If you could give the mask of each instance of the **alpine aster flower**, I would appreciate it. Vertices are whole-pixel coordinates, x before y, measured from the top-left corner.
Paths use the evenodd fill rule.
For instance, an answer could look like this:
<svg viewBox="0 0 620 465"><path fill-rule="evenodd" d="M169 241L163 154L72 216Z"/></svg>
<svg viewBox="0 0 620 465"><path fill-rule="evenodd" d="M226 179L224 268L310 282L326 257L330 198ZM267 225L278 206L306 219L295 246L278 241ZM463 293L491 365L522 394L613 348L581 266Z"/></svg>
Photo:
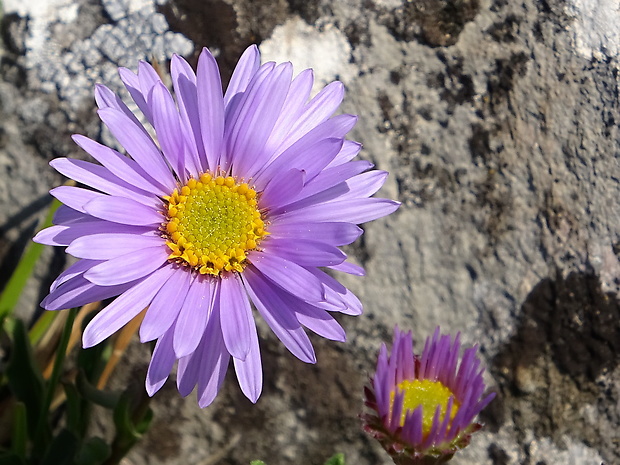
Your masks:
<svg viewBox="0 0 620 465"><path fill-rule="evenodd" d="M101 84L94 91L101 119L130 157L82 136L74 135L74 141L101 164L64 158L50 162L57 171L93 189L61 186L50 192L65 204L56 212L55 225L39 233L34 240L44 244L67 247L67 252L80 259L57 278L41 306L52 311L119 296L92 319L83 334L83 347L92 347L107 338L148 307L139 331L142 342L157 340L146 380L147 391L152 396L166 380L177 359L179 393L187 396L196 386L200 407L213 402L231 358L243 393L254 403L262 390L262 371L258 339L251 303L287 348L302 361L315 363L315 353L303 327L331 340L344 341L345 333L329 312L357 315L363 310L357 297L319 267L360 275L363 269L345 261L347 257L338 247L353 242L363 231L356 225L387 215L399 207L397 202L369 197L383 185L387 173L373 169L367 161L352 161L361 145L344 139L357 120L351 115L332 116L343 100L343 84L334 81L309 101L313 72L307 69L292 79L292 64L262 64L256 45L244 52L223 95L217 62L206 48L200 56L196 74L182 57L173 56L170 69L176 100L149 64L140 62L137 74L122 68L118 71L129 93L154 130L157 143L117 95Z"/></svg>
<svg viewBox="0 0 620 465"><path fill-rule="evenodd" d="M474 421L479 412L495 397L494 392L482 398L485 387L482 376L484 369L480 369L480 362L476 355L477 347L467 348L459 362L460 343L459 335L452 341L450 335L440 335L438 326L432 338L427 339L421 357L413 353L412 332L405 333L395 328L392 351L390 356L384 343L380 349L375 376L371 381L372 386L365 389L366 405L375 412L363 416L365 430L376 438L398 465L434 465L444 463L451 459L455 452L469 444L471 434L482 427Z"/></svg>

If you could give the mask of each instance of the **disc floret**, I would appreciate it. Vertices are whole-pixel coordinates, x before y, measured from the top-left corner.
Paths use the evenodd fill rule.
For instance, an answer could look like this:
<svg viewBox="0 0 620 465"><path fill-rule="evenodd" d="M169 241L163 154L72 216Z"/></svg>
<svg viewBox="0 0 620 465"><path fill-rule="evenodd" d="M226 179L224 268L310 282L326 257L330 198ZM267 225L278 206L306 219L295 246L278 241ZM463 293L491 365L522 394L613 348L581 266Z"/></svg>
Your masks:
<svg viewBox="0 0 620 465"><path fill-rule="evenodd" d="M392 392L392 402L396 392L403 392L403 403L400 421L400 426L405 426L406 415L420 407L422 410L422 429L423 435L428 435L432 428L435 415L437 409L439 406L439 421L443 421L446 415L450 398L453 398L453 403L450 412L450 419L452 420L457 412L459 403L454 400L454 393L440 381L436 380L422 379L407 379L397 384L395 391Z"/></svg>
<svg viewBox="0 0 620 465"><path fill-rule="evenodd" d="M267 234L263 218L258 206L257 192L244 182L238 182L233 176L214 176L209 173L203 173L199 179L191 178L180 189L176 189L165 200L167 221L161 227L167 239L166 243L171 251L168 259L192 268L203 274L218 276L221 272L240 272L244 269L249 252L256 249L262 238Z"/></svg>

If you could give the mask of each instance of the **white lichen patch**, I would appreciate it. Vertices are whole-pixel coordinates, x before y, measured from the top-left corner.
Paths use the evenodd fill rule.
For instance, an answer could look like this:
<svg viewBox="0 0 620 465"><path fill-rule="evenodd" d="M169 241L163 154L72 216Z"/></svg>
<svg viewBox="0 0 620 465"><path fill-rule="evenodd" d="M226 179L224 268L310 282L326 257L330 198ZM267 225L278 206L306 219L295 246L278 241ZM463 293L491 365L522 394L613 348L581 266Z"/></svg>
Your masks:
<svg viewBox="0 0 620 465"><path fill-rule="evenodd" d="M138 60L156 60L162 62L171 57L173 53L188 55L193 52L193 43L181 34L171 31L164 15L157 11L157 4L161 4L163 0L102 0L102 6L106 16L112 19L113 23L95 24L83 4L74 0L4 0L5 13L14 13L23 18L28 18L28 28L24 38L25 52L22 63L28 71L28 85L32 89L56 95L66 103L69 114L78 111L83 102L92 100L92 88L96 82L106 82L117 92L121 86L115 72L118 66L127 66L135 70ZM88 35L83 33L89 28L93 31Z"/></svg>
<svg viewBox="0 0 620 465"><path fill-rule="evenodd" d="M307 24L300 17L293 17L280 26L275 28L271 37L260 45L260 49L263 62L270 61L280 62L289 61L293 63L295 75L306 68L313 68L315 77L314 93L328 83L334 80L340 80L345 82L354 76L354 69L350 63L351 47L343 33L329 24L324 26L321 30Z"/></svg>
<svg viewBox="0 0 620 465"><path fill-rule="evenodd" d="M29 17L29 35L26 39L25 43L28 50L40 53L50 39L48 25L52 22L68 23L76 20L78 12L78 4L71 0L33 0L25 2L21 0L4 0L3 4L5 14L14 13L21 17Z"/></svg>
<svg viewBox="0 0 620 465"><path fill-rule="evenodd" d="M532 440L527 442L530 444L529 451L531 463L539 463L539 461L547 461L552 457L555 463L563 463L567 465L598 464L603 462L602 458L596 450L589 447L583 443L567 436L563 436L563 444L559 446L548 438L543 438L536 440L532 437Z"/></svg>
<svg viewBox="0 0 620 465"><path fill-rule="evenodd" d="M387 8L397 8L403 5L406 1L407 0L376 0L375 3L377 6Z"/></svg>
<svg viewBox="0 0 620 465"><path fill-rule="evenodd" d="M569 0L565 11L575 19L569 27L573 36L573 43L577 52L588 59L604 60L617 57L620 53L620 5L617 0Z"/></svg>

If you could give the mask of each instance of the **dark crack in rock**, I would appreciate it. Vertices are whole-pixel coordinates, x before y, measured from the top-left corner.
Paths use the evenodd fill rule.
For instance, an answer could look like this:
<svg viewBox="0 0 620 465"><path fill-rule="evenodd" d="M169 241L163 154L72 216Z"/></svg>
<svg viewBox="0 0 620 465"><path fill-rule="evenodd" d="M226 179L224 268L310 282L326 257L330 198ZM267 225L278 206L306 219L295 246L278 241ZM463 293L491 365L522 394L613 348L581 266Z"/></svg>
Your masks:
<svg viewBox="0 0 620 465"><path fill-rule="evenodd" d="M371 36L368 29L369 27L369 19L367 16L363 16L353 21L349 22L346 26L343 31L347 37L350 45L354 49L361 45L367 47L371 46Z"/></svg>
<svg viewBox="0 0 620 465"><path fill-rule="evenodd" d="M512 53L508 58L500 58L495 61L495 69L488 74L487 90L491 111L495 111L496 107L506 101L510 106L510 93L514 86L514 81L520 76L524 76L527 71L526 65L529 59L525 52Z"/></svg>
<svg viewBox="0 0 620 465"><path fill-rule="evenodd" d="M496 443L489 445L488 451L488 455L494 465L508 465L509 461L508 454L500 447Z"/></svg>
<svg viewBox="0 0 620 465"><path fill-rule="evenodd" d="M519 25L523 19L513 14L509 14L504 20L493 23L487 30L487 33L490 34L493 39L498 42L513 43L517 42Z"/></svg>
<svg viewBox="0 0 620 465"><path fill-rule="evenodd" d="M471 153L473 162L476 164L481 164L485 165L489 163L492 152L490 145L490 131L486 129L479 123L474 123L472 126L472 135L468 141L469 148Z"/></svg>
<svg viewBox="0 0 620 465"><path fill-rule="evenodd" d="M321 14L329 14L325 7L323 9L320 0L287 0L289 7L291 13L299 15L303 19L309 24L314 24L321 16Z"/></svg>
<svg viewBox="0 0 620 465"><path fill-rule="evenodd" d="M463 57L458 57L451 59L446 56L441 50L437 54L439 59L445 66L445 71L438 73L435 82L429 82L429 87L435 87L440 89L440 98L448 104L448 115L452 114L456 106L466 103L471 103L475 93L473 81L471 76L463 71Z"/></svg>
<svg viewBox="0 0 620 465"><path fill-rule="evenodd" d="M434 161L428 146L416 146L413 135L413 119L409 114L409 98L407 94L403 94L399 107L407 110L399 112L386 93L379 91L377 98L383 121L378 130L384 133L398 135L393 142L394 148L398 154L399 169L396 174L400 195L399 200L420 207L442 195L446 191L454 191L457 180L457 173Z"/></svg>
<svg viewBox="0 0 620 465"><path fill-rule="evenodd" d="M4 14L0 19L0 34L7 51L12 54L17 55L23 55L26 51L26 44L25 46L26 33L28 25L28 19L20 17L18 14L14 13Z"/></svg>

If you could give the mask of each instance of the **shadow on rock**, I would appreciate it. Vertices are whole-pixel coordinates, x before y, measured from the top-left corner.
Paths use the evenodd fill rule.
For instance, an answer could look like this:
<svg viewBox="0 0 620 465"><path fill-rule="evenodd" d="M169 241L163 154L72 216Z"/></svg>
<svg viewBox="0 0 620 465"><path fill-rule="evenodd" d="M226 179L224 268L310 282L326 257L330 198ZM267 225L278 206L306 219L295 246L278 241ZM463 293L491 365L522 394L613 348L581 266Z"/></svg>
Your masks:
<svg viewBox="0 0 620 465"><path fill-rule="evenodd" d="M500 396L494 404L482 417L489 427L497 430L504 423L512 421L521 439L525 439L527 430L533 430L536 437L549 437L558 442L567 436L582 441L599 450L608 459L616 459L620 451L611 431L605 432L607 421L615 421L612 417L618 415L604 406L618 404L618 393L609 386L610 375L620 362L620 303L614 294L603 292L599 279L595 274L573 272L566 277L546 278L534 287L523 304L517 332L494 359L491 370L499 385ZM588 420L584 411L590 411Z"/></svg>

